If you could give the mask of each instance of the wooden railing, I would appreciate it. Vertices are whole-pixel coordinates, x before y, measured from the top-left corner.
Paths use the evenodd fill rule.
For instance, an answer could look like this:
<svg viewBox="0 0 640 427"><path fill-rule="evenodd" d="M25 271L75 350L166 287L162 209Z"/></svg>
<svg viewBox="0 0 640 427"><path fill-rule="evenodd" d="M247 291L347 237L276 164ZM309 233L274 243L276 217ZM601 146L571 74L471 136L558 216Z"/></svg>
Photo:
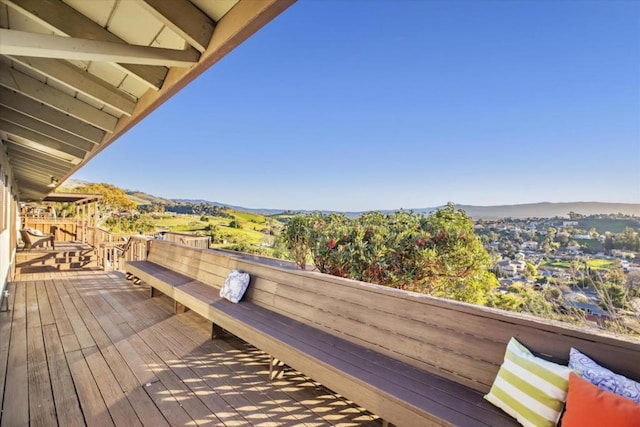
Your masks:
<svg viewBox="0 0 640 427"><path fill-rule="evenodd" d="M198 236L186 233L168 232L161 232L162 240L163 240L187 246L205 249L207 249L210 247L211 239L209 236Z"/></svg>
<svg viewBox="0 0 640 427"><path fill-rule="evenodd" d="M61 218L41 218L23 217L23 228L28 227L36 229L45 234L54 234L54 240L57 242L82 241L83 237L83 229L86 228L82 222L75 219Z"/></svg>
<svg viewBox="0 0 640 427"><path fill-rule="evenodd" d="M144 236L130 236L126 242L122 241L118 242L114 241L101 243L97 249L98 255L98 265L104 270L123 271L124 262L129 261L142 261L146 260L152 238Z"/></svg>

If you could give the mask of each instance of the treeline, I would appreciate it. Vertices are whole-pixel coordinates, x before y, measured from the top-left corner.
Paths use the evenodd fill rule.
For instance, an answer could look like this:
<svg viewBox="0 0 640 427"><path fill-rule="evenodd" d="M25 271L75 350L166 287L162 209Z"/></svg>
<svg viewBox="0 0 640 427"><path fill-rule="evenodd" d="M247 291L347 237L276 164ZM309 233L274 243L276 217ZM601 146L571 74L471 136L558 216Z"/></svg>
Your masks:
<svg viewBox="0 0 640 427"><path fill-rule="evenodd" d="M180 214L203 215L207 215L215 217L230 218L234 218L229 212L230 209L226 207L212 205L205 203L195 203L181 202L174 205L165 205L165 212L172 212Z"/></svg>
<svg viewBox="0 0 640 427"><path fill-rule="evenodd" d="M607 251L615 249L632 251L636 252L640 252L640 234L630 227L626 227L624 231L618 234L606 233L605 237L604 246Z"/></svg>

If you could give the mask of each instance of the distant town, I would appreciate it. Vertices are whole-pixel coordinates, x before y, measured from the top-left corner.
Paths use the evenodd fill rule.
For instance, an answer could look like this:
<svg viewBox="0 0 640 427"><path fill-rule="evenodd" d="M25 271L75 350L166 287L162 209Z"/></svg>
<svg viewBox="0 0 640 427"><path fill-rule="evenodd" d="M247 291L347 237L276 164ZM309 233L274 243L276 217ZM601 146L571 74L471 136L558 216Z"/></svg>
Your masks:
<svg viewBox="0 0 640 427"><path fill-rule="evenodd" d="M602 296L588 283L594 280L616 282L632 294L640 293L640 218L629 215L583 215L571 212L568 218L532 218L522 219L476 220L474 227L487 249L496 259L494 270L501 285L501 291L507 293L513 284L523 284L538 289L556 287L562 294L566 303L584 312L587 320L597 321L610 318L611 314L602 300Z"/></svg>

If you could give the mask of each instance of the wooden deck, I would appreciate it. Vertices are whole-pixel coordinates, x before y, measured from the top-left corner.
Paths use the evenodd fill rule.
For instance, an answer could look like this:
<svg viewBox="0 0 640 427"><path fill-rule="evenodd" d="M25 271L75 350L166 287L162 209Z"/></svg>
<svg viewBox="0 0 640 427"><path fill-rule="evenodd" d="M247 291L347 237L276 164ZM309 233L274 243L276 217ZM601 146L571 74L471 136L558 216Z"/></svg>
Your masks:
<svg viewBox="0 0 640 427"><path fill-rule="evenodd" d="M166 297L148 298L148 287L134 285L124 279L123 274L94 271L70 271L23 274L10 284L9 312L0 312L0 398L2 405L1 426L44 425L97 425L148 426L179 425L271 426L380 425L380 420L294 371L285 371L284 376L272 382L268 381L268 355L235 338L210 341L210 324L193 312L172 315L173 303Z"/></svg>

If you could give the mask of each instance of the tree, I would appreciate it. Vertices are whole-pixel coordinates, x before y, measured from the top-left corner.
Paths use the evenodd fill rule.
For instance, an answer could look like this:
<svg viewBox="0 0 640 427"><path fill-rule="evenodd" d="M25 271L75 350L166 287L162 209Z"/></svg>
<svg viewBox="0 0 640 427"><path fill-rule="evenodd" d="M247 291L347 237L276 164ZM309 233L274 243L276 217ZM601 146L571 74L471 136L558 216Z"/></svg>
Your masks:
<svg viewBox="0 0 640 427"><path fill-rule="evenodd" d="M635 270L627 274L626 279L625 288L630 295L636 297L640 297L640 270Z"/></svg>
<svg viewBox="0 0 640 427"><path fill-rule="evenodd" d="M628 308L628 296L623 286L617 284L611 283L605 283L598 292L601 294L601 300L600 304L604 309L611 310L612 307L622 309Z"/></svg>
<svg viewBox="0 0 640 427"><path fill-rule="evenodd" d="M98 184L90 184L75 188L72 192L91 194L98 194L103 196L98 202L98 206L102 212L121 211L129 211L135 209L137 205L127 195L123 190L113 185L104 183Z"/></svg>
<svg viewBox="0 0 640 427"><path fill-rule="evenodd" d="M497 279L489 270L492 260L473 229L473 222L464 212L450 204L426 216L403 211L385 215L379 212L369 212L355 219L350 219L341 214L301 216L293 217L285 227L283 235L293 258L299 265L307 248L315 265L321 272L442 297L481 304L485 302L490 291L497 286Z"/></svg>
<svg viewBox="0 0 640 427"><path fill-rule="evenodd" d="M537 268L534 264L530 262L526 262L525 267L525 277L532 279L536 277L538 273Z"/></svg>
<svg viewBox="0 0 640 427"><path fill-rule="evenodd" d="M280 237L289 251L290 255L298 267L302 269L306 268L307 255L309 251L309 227L310 217L303 215L296 215L289 220L283 229Z"/></svg>

